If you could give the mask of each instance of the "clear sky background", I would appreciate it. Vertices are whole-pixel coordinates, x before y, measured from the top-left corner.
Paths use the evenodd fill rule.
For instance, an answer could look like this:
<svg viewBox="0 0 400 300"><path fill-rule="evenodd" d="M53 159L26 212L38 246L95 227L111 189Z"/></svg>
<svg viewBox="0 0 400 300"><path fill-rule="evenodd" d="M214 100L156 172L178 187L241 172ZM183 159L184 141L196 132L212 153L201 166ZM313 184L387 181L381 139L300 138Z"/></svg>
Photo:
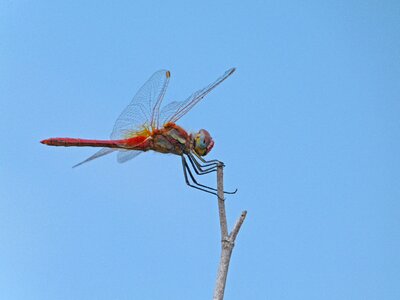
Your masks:
<svg viewBox="0 0 400 300"><path fill-rule="evenodd" d="M0 5L0 205L0 299L211 299L221 250L216 198L185 186L179 156L146 153L125 164L118 164L114 154L74 169L70 167L96 152L91 148L55 148L39 144L41 139L52 137L108 138L115 120L142 84L158 69L168 68L173 75L164 101L181 100L215 79L231 66L238 70L178 123L188 130L208 129L216 141L210 157L225 161L225 185L227 189L239 188L239 193L226 199L230 228L243 209L248 210L248 216L237 239L227 283L226 299L400 299L400 3L396 1L211 1L194 4L187 1L24 1L1 0ZM201 180L215 185L215 174Z"/></svg>

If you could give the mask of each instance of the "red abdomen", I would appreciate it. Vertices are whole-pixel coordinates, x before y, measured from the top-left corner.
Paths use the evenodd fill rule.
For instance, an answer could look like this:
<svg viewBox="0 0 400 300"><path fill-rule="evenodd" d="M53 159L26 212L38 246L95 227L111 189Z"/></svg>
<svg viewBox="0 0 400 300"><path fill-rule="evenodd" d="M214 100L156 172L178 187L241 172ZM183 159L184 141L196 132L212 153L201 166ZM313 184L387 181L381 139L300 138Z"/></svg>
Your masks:
<svg viewBox="0 0 400 300"><path fill-rule="evenodd" d="M66 146L64 147L73 146L78 146L103 147L116 148L120 147L119 143L117 143L121 141L103 140L91 140L87 139L71 138L48 138L50 139L42 140L41 143L44 144L51 146Z"/></svg>
<svg viewBox="0 0 400 300"><path fill-rule="evenodd" d="M144 145L143 144L147 137L143 136L138 136L133 138L121 140L96 140L73 138L52 138L46 139L41 141L41 143L51 146L62 146L67 147L71 146L86 147L102 147L113 148L132 149L143 150Z"/></svg>

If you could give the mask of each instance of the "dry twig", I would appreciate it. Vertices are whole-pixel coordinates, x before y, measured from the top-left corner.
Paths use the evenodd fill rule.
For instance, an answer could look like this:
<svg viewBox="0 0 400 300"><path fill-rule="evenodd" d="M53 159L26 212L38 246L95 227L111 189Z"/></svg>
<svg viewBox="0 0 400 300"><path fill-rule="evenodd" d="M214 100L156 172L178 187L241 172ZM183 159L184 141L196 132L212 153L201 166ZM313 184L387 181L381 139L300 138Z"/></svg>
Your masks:
<svg viewBox="0 0 400 300"><path fill-rule="evenodd" d="M247 211L243 211L241 215L236 222L230 234L228 233L227 218L226 220L225 202L223 188L223 165L219 164L217 171L218 204L220 224L221 234L221 255L214 294L213 300L222 300L224 296L224 293L230 260L235 241L241 227L246 217Z"/></svg>

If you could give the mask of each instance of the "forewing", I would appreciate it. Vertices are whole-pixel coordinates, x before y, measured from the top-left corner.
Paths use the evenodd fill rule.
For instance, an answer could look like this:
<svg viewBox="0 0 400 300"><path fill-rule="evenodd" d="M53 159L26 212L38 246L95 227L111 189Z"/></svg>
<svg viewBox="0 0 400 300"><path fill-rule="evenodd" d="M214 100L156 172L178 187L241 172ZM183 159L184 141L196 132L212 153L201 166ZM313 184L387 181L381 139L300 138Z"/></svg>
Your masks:
<svg viewBox="0 0 400 300"><path fill-rule="evenodd" d="M183 101L174 101L163 107L160 114L160 124L164 124L168 122L174 122L174 123L178 120L184 115L194 106L202 99L212 90L221 83L235 71L235 67L228 70L221 76L212 83L202 89L198 90L185 100Z"/></svg>
<svg viewBox="0 0 400 300"><path fill-rule="evenodd" d="M111 134L111 139L123 139L135 132L145 129L151 130L158 127L159 109L169 82L170 72L166 70L160 70L153 74L147 82L141 87L132 100L130 104L126 107L118 118Z"/></svg>

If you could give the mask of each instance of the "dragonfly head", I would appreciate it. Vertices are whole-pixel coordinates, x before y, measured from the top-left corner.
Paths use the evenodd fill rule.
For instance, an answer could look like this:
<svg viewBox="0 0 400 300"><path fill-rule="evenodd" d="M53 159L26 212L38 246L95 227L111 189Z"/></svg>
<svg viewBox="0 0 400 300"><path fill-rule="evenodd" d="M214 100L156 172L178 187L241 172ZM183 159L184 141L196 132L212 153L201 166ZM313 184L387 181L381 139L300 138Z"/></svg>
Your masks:
<svg viewBox="0 0 400 300"><path fill-rule="evenodd" d="M195 135L194 140L194 149L197 154L201 156L205 156L206 155L210 152L214 145L214 142L208 131L204 129L202 129Z"/></svg>

